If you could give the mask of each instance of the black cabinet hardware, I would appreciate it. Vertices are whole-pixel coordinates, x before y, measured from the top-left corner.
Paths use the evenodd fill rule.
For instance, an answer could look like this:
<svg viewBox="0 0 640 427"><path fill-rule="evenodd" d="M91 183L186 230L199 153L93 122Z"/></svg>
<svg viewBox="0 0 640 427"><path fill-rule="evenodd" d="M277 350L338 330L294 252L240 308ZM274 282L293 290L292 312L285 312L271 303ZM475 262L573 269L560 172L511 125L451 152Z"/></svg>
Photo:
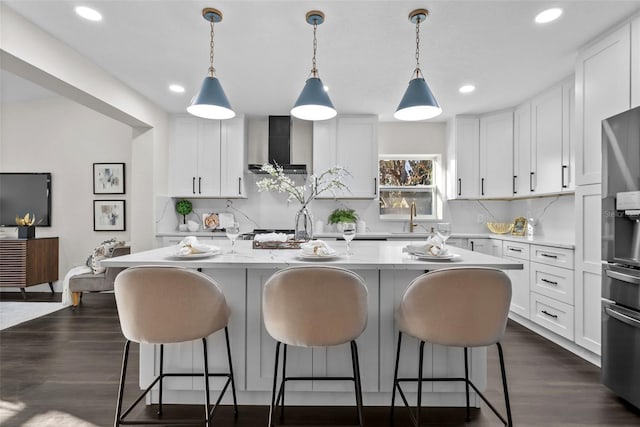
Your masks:
<svg viewBox="0 0 640 427"><path fill-rule="evenodd" d="M559 316L550 313L545 310L542 310L541 312L546 315L555 319L559 318L557 317Z"/></svg>
<svg viewBox="0 0 640 427"><path fill-rule="evenodd" d="M192 193L195 194L196 194L195 187L195 179L197 178L193 177L192 180Z"/></svg>
<svg viewBox="0 0 640 427"><path fill-rule="evenodd" d="M541 280L540 278L541 281L552 285L557 286L558 284L557 282L551 281L547 279L542 278Z"/></svg>
<svg viewBox="0 0 640 427"><path fill-rule="evenodd" d="M556 259L559 257L556 255L549 254L543 253L541 253L540 256L554 259Z"/></svg>
<svg viewBox="0 0 640 427"><path fill-rule="evenodd" d="M562 165L562 169L561 173L562 177L562 182L561 187L564 188L568 188L568 186L565 182L565 171L568 171L568 166L566 165ZM568 178L567 176L567 180L568 182Z"/></svg>

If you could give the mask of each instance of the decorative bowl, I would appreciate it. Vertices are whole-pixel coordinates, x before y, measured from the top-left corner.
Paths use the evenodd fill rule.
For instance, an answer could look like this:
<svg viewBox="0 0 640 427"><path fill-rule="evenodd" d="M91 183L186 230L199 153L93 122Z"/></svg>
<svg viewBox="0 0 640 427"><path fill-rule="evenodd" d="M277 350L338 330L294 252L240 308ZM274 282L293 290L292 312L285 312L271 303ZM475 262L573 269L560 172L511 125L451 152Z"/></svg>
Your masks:
<svg viewBox="0 0 640 427"><path fill-rule="evenodd" d="M512 223L487 222L486 224L489 229L492 233L499 234L506 234L512 231L513 227L513 223Z"/></svg>

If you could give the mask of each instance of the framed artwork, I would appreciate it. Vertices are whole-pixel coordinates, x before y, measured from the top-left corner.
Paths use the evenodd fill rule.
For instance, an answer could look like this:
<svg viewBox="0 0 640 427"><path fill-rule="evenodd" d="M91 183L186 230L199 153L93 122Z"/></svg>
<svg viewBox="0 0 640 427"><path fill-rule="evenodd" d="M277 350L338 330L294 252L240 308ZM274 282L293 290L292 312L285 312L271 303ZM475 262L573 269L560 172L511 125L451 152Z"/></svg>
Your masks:
<svg viewBox="0 0 640 427"><path fill-rule="evenodd" d="M514 221L513 229L511 234L515 236L524 236L526 231L527 226L527 222L526 218L522 217L517 217Z"/></svg>
<svg viewBox="0 0 640 427"><path fill-rule="evenodd" d="M125 194L125 163L93 163L93 194Z"/></svg>
<svg viewBox="0 0 640 427"><path fill-rule="evenodd" d="M125 231L126 227L125 220L125 200L94 200L94 231Z"/></svg>

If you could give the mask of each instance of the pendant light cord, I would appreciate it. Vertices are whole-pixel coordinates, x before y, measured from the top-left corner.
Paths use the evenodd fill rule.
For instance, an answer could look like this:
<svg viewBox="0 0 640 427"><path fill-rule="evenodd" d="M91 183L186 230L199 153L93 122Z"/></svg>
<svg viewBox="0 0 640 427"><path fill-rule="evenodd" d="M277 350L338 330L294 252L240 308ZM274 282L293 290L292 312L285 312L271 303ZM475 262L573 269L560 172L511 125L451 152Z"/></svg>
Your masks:
<svg viewBox="0 0 640 427"><path fill-rule="evenodd" d="M313 49L312 68L311 73L313 77L318 77L318 71L316 65L317 40L316 36L317 26L317 19L314 19L313 30Z"/></svg>
<svg viewBox="0 0 640 427"><path fill-rule="evenodd" d="M416 65L416 69L414 70L415 78L419 78L422 73L420 67L419 59L420 49L420 26L421 20L419 16L418 16L416 20L416 49L415 53Z"/></svg>
<svg viewBox="0 0 640 427"><path fill-rule="evenodd" d="M209 72L212 79L214 77L215 69L213 65L214 59L214 22L212 18L210 21L210 63Z"/></svg>

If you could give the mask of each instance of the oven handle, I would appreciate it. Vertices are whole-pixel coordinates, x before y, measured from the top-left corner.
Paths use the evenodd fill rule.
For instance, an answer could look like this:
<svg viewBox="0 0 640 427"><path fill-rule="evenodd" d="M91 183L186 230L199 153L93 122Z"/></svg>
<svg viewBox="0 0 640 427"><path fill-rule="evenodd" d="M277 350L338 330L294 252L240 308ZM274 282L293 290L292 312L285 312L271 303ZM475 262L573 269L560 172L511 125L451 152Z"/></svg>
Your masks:
<svg viewBox="0 0 640 427"><path fill-rule="evenodd" d="M605 307L605 312L613 318L631 326L635 327L640 329L640 321L634 318L621 313L609 307Z"/></svg>
<svg viewBox="0 0 640 427"><path fill-rule="evenodd" d="M640 277L630 275L610 270L606 270L606 275L611 278L623 281L629 283L636 284L640 285Z"/></svg>

